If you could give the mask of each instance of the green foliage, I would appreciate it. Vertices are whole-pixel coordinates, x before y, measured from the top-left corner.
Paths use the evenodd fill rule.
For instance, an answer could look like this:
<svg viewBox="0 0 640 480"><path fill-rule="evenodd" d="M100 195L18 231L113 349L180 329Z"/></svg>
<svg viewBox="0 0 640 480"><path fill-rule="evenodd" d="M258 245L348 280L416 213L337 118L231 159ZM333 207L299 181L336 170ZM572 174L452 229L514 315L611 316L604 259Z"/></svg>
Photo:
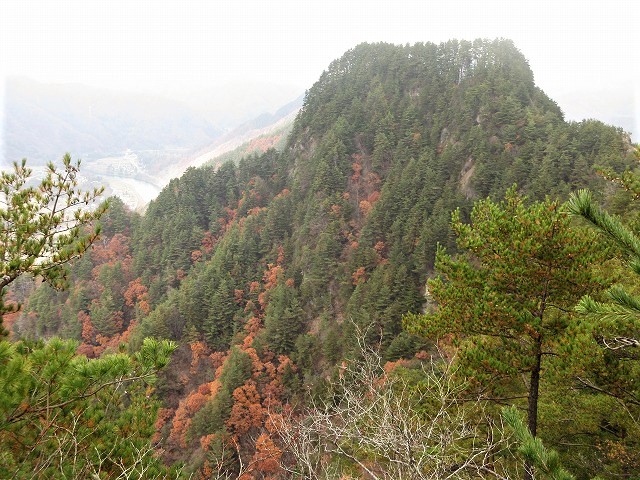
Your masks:
<svg viewBox="0 0 640 480"><path fill-rule="evenodd" d="M575 477L568 472L562 467L557 451L546 449L541 440L531 435L518 411L515 407L503 408L502 415L506 423L513 431L519 443L518 451L527 463L535 469L536 474L533 478L556 480L574 480Z"/></svg>
<svg viewBox="0 0 640 480"><path fill-rule="evenodd" d="M231 393L237 388L243 385L246 380L251 376L252 366L251 359L249 355L236 347L231 348L229 357L225 363L220 377L220 381L224 389Z"/></svg>
<svg viewBox="0 0 640 480"><path fill-rule="evenodd" d="M198 439L206 435L213 433L224 432L225 428L225 421L229 418L233 404L233 401L228 389L224 388L216 393L215 397L207 402L194 416L191 427L189 431L189 436L194 439Z"/></svg>
<svg viewBox="0 0 640 480"><path fill-rule="evenodd" d="M403 358L408 359L413 357L418 352L426 347L426 342L422 338L415 335L412 335L405 331L396 336L385 351L385 359L388 361L395 361Z"/></svg>
<svg viewBox="0 0 640 480"><path fill-rule="evenodd" d="M138 353L133 356L115 353L92 361L76 354L76 342L54 339L47 342L31 344L0 342L0 446L0 475L4 478L49 478L61 475L67 478L88 478L92 475L112 475L132 467L130 478L142 478L142 474L133 476L138 464L147 468L150 474L166 471L150 453L148 441L154 430L153 425L157 404L149 399L145 386L152 386L157 370L166 366L175 345L167 341L162 342L146 339Z"/></svg>
<svg viewBox="0 0 640 480"><path fill-rule="evenodd" d="M296 342L296 337L302 332L303 324L302 320L303 316L303 312L296 297L296 290L280 282L270 293L269 303L266 309L265 316L265 333L268 344L273 351L279 354L290 354L294 349Z"/></svg>
<svg viewBox="0 0 640 480"><path fill-rule="evenodd" d="M111 196L108 200L109 208L101 218L100 223L102 227L101 232L104 237L110 238L118 233L130 236L134 226L139 220L139 215L131 212L121 199L116 196Z"/></svg>
<svg viewBox="0 0 640 480"><path fill-rule="evenodd" d="M640 413L637 400L640 393L640 366L637 348L640 344L640 297L638 293L638 277L640 261L640 241L635 227L597 206L590 191L580 190L572 195L567 209L573 214L582 217L602 234L603 244L613 248L617 263L611 261L608 268L618 274L617 283L602 294L598 292L583 297L574 309L580 314L576 319L572 338L567 346L572 362L565 368L575 378L579 389L583 392L580 397L581 431L592 431L607 459L597 466L585 460L576 463L576 467L608 476L632 476L640 466L637 453L639 446L637 439L639 434L637 419ZM637 178L627 173L622 181L632 192Z"/></svg>
<svg viewBox="0 0 640 480"><path fill-rule="evenodd" d="M594 335L600 336L603 346L608 349L613 350L632 348L640 345L640 296L633 294L637 283L633 282L632 291L621 285L615 285L606 292L606 302L600 302L587 295L582 298L576 307L576 311L590 318ZM622 222L620 218L611 215L594 204L591 193L587 190L579 190L572 195L567 207L572 214L581 216L618 247L620 254L626 262L629 273L640 276L640 239L636 233Z"/></svg>
<svg viewBox="0 0 640 480"><path fill-rule="evenodd" d="M457 350L458 361L465 375L469 375L482 388L499 397L517 397L523 394L528 400L528 428L536 435L540 375L543 355L558 352L558 345L568 325L567 312L583 294L597 287L598 283L587 266L597 258L594 243L584 232L571 228L570 219L558 202L546 201L527 205L513 188L502 202L496 203L489 199L476 202L468 225L462 222L460 210L454 212L452 226L458 237L458 247L466 253L454 258L439 249L436 266L440 276L428 282L427 298L437 304L436 309L425 315L409 315L405 320L408 330L438 340L451 335ZM526 375L530 378L523 391L512 382L520 375Z"/></svg>
<svg viewBox="0 0 640 480"><path fill-rule="evenodd" d="M81 256L97 238L99 227L87 230L105 212L107 205L103 203L95 209L91 208L101 193L102 189L84 192L77 188L80 162L73 164L69 154L65 154L62 160L62 168L58 169L53 163L48 164L45 177L35 186L30 185L32 170L26 167L26 160L14 164L12 172L2 171L0 178L0 297L4 297L6 287L21 275L27 273L34 276L40 276L56 288L66 286L66 263ZM13 309L2 302L0 306L0 315Z"/></svg>
<svg viewBox="0 0 640 480"><path fill-rule="evenodd" d="M175 295L170 294L167 300L156 307L144 320L141 326L140 333L145 337L151 337L177 340L180 338L184 328L184 319L177 307L174 299Z"/></svg>
<svg viewBox="0 0 640 480"><path fill-rule="evenodd" d="M208 345L217 350L224 350L228 347L231 337L234 332L233 320L236 309L233 299L233 289L229 279L223 278L219 285L209 297L209 310L207 318L203 322L204 335Z"/></svg>
<svg viewBox="0 0 640 480"><path fill-rule="evenodd" d="M295 349L291 356L291 357L294 362L303 372L310 373L313 371L314 364L317 360L318 357L319 343L315 336L308 334L304 334L297 337L295 344Z"/></svg>
<svg viewBox="0 0 640 480"><path fill-rule="evenodd" d="M27 314L21 329L24 331L23 338L44 338L52 336L58 333L60 327L58 311L61 301L62 293L56 290L48 284L43 283L29 295L27 304L22 311Z"/></svg>

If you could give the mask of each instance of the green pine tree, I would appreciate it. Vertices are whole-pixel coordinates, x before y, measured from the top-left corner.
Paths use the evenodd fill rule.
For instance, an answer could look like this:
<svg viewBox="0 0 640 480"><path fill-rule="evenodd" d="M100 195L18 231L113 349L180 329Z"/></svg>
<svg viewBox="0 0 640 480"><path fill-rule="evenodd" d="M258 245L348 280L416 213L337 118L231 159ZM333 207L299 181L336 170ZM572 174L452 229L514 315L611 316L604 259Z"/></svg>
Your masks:
<svg viewBox="0 0 640 480"><path fill-rule="evenodd" d="M302 328L303 312L296 297L296 292L294 288L281 283L276 286L270 293L269 303L266 309L265 320L265 334L270 347L275 353L289 355L294 349L297 336L302 332Z"/></svg>
<svg viewBox="0 0 640 480"><path fill-rule="evenodd" d="M0 478L65 478L74 479L97 478L115 478L129 469L128 478L165 478L168 472L153 455L149 440L154 431L155 412L158 405L149 395L148 386L153 385L157 371L166 366L175 345L166 341L161 342L146 339L138 353L133 355L115 354L92 360L76 354L77 342L53 339L45 343L25 344L0 341Z"/></svg>
<svg viewBox="0 0 640 480"><path fill-rule="evenodd" d="M62 160L62 169L52 163L48 164L45 177L35 186L28 185L33 171L26 167L26 159L13 165L13 172L3 171L0 176L0 316L17 308L4 303L5 288L23 274L41 277L55 287L65 287L67 278L67 264L84 253L96 239L101 229L93 224L106 212L107 204L103 203L95 209L85 208L96 203L103 189L84 192L77 187L80 162L72 163L70 155L66 153ZM0 322L0 338L5 333Z"/></svg>
<svg viewBox="0 0 640 480"><path fill-rule="evenodd" d="M470 224L463 224L459 210L454 213L452 226L458 237L458 246L465 253L456 257L449 256L443 249L438 250L436 266L439 276L428 282L427 296L438 305L433 311L424 315L410 315L404 318L409 331L436 339L452 335L462 373L474 379L481 391L490 392L487 396L504 400L523 398L527 403L527 426L533 436L537 434L539 396L542 390L541 375L545 367L543 360L556 351L558 343L567 326L567 313L579 298L598 284L587 266L595 259L595 246L584 233L570 227L570 218L556 201L537 202L529 206L512 188L503 201L496 203L489 199L477 202L472 212ZM514 380L527 377L525 385Z"/></svg>

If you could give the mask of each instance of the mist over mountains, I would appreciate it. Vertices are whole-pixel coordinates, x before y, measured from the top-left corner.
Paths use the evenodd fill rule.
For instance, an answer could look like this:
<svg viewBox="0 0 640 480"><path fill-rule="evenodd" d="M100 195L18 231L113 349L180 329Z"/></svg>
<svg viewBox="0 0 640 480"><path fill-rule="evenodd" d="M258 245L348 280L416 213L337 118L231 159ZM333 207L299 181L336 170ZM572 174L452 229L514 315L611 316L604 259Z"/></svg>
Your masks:
<svg viewBox="0 0 640 480"><path fill-rule="evenodd" d="M238 145L285 117L302 104L300 93L288 87L253 84L229 86L190 96L186 92L176 100L157 95L119 92L81 85L63 84L44 84L25 78L17 77L7 80L5 91L4 151L0 153L0 165L4 168L24 157L37 171L49 161L57 161L65 151L83 160L84 182L105 186L108 194L117 194L132 208L140 208L157 195L162 187L173 177L178 176L198 158L213 152L222 144Z"/></svg>
<svg viewBox="0 0 640 480"><path fill-rule="evenodd" d="M189 108L176 102L154 96L114 92L80 85L46 85L22 78L8 80L6 88L6 118L5 137L6 147L5 158L10 161L25 157L36 163L45 162L65 151L69 151L80 157L96 157L126 150L163 149L178 148L205 143L220 135L221 129Z"/></svg>
<svg viewBox="0 0 640 480"><path fill-rule="evenodd" d="M629 81L609 88L595 88L591 90L576 89L557 95L555 99L564 111L567 119L576 121L594 118L606 123L619 127L631 134L633 139L637 141L640 134L640 112L637 107L640 103L640 92L633 83Z"/></svg>

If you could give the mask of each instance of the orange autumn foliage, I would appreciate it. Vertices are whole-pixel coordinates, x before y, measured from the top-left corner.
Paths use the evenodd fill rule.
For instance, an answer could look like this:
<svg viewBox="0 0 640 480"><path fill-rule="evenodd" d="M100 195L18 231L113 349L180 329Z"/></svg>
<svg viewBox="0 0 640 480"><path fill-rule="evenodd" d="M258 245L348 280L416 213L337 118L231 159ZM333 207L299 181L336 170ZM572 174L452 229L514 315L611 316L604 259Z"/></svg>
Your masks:
<svg viewBox="0 0 640 480"><path fill-rule="evenodd" d="M365 218L368 215L372 208L372 206L370 202L366 200L361 200L359 203L359 207L362 214Z"/></svg>
<svg viewBox="0 0 640 480"><path fill-rule="evenodd" d="M284 271L283 267L280 265L284 258L284 252L281 246L279 248L279 252L276 264L269 263L263 277L264 285L264 289L258 296L258 301L263 309L267 303L267 293L277 285L279 279L282 275ZM251 286L253 287L253 282Z"/></svg>
<svg viewBox="0 0 640 480"><path fill-rule="evenodd" d="M280 140L282 136L280 133L279 135L267 136L258 137L250 141L246 151L246 154L257 152L263 153L270 149L275 147Z"/></svg>
<svg viewBox="0 0 640 480"><path fill-rule="evenodd" d="M362 283L366 280L366 271L365 267L359 267L352 275L352 281L353 285L358 285Z"/></svg>
<svg viewBox="0 0 640 480"><path fill-rule="evenodd" d="M192 356L190 368L190 374L195 375L201 360L202 359L209 354L209 350L206 344L202 341L196 341L189 344Z"/></svg>
<svg viewBox="0 0 640 480"><path fill-rule="evenodd" d="M354 172L352 176L351 175L351 179L354 183L359 180L361 176L362 166L360 163L356 162L355 161L352 165L352 169Z"/></svg>
<svg viewBox="0 0 640 480"><path fill-rule="evenodd" d="M288 195L291 192L286 188L284 188L281 192L277 194L274 198L281 198Z"/></svg>
<svg viewBox="0 0 640 480"><path fill-rule="evenodd" d="M226 352L223 352L217 351L208 356L211 363L211 368L215 371L216 371L223 365L226 360L227 357Z"/></svg>
<svg viewBox="0 0 640 480"><path fill-rule="evenodd" d="M247 211L247 216L258 215L258 214L267 210L265 207L253 207Z"/></svg>
<svg viewBox="0 0 640 480"><path fill-rule="evenodd" d="M244 296L244 290L240 289L234 289L234 302L237 304L241 304L243 300Z"/></svg>
<svg viewBox="0 0 640 480"><path fill-rule="evenodd" d="M130 307L134 307L136 303L145 315L150 312L148 289L142 282L142 279L139 277L130 282L123 295L125 300L125 304Z"/></svg>
<svg viewBox="0 0 640 480"><path fill-rule="evenodd" d="M209 435L202 436L200 439L200 443L201 447L205 452L209 451L211 443L215 440L216 436L216 434L207 434Z"/></svg>
<svg viewBox="0 0 640 480"><path fill-rule="evenodd" d="M263 279L265 283L264 288L266 290L270 290L277 285L278 281L278 276L283 272L283 268L279 265L275 265L271 263L267 265L268 269L264 274Z"/></svg>
<svg viewBox="0 0 640 480"><path fill-rule="evenodd" d="M193 250L191 254L191 259L193 263L196 263L201 260L203 255L201 250Z"/></svg>
<svg viewBox="0 0 640 480"><path fill-rule="evenodd" d="M213 236L213 235L210 231L206 231L201 241L202 248L205 253L211 253L214 247L217 242L217 238Z"/></svg>
<svg viewBox="0 0 640 480"><path fill-rule="evenodd" d="M253 341L261 329L262 327L262 321L258 316L253 316L245 323L245 330L247 333L243 341L243 349L247 349L252 346Z"/></svg>
<svg viewBox="0 0 640 480"><path fill-rule="evenodd" d="M195 390L191 392L186 398L180 401L173 418L172 429L169 435L169 441L176 443L184 449L187 445L187 433L192 421L193 415L198 411L216 394L220 387L220 383L216 380L202 385Z"/></svg>
<svg viewBox="0 0 640 480"><path fill-rule="evenodd" d="M5 329L11 334L13 325L19 316L19 304L13 298L13 292L7 292L4 300L5 306L14 308L15 310L10 313L5 313L2 317L2 322Z"/></svg>
<svg viewBox="0 0 640 480"><path fill-rule="evenodd" d="M95 330L91 322L90 316L84 311L79 311L77 317L82 326L82 331L81 335L84 342L90 343L93 341L95 334Z"/></svg>
<svg viewBox="0 0 640 480"><path fill-rule="evenodd" d="M226 230L235 219L237 215L237 209L232 209L228 207L224 207L224 210L227 218L226 219L225 228Z"/></svg>
<svg viewBox="0 0 640 480"><path fill-rule="evenodd" d="M94 243L91 254L95 264L112 264L118 261L124 260L129 254L129 238L122 234L116 233L108 243L106 241Z"/></svg>
<svg viewBox="0 0 640 480"><path fill-rule="evenodd" d="M226 425L229 431L239 436L246 434L251 428L259 428L263 422L264 410L261 403L261 398L254 381L249 381L244 385L234 390L233 395L234 402L229 419L227 420Z"/></svg>
<svg viewBox="0 0 640 480"><path fill-rule="evenodd" d="M265 473L276 474L281 471L280 463L280 459L282 455L282 451L278 448L270 437L266 433L262 433L256 441L255 448L255 452L252 461L252 465L254 469L264 474Z"/></svg>
<svg viewBox="0 0 640 480"><path fill-rule="evenodd" d="M174 410L169 408L160 408L158 411L156 421L154 425L155 431L152 437L151 441L155 443L159 442L161 438L161 431L168 421L174 414Z"/></svg>

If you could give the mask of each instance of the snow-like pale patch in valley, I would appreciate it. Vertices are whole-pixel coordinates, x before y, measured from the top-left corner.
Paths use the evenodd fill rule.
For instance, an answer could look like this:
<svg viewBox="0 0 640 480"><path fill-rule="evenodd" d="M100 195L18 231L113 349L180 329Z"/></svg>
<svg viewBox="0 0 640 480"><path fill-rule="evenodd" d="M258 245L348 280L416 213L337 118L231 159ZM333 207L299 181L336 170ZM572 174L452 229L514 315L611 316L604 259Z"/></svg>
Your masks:
<svg viewBox="0 0 640 480"><path fill-rule="evenodd" d="M117 196L130 208L135 210L144 206L159 194L161 187L133 178L110 176L103 177L110 189L112 194Z"/></svg>

